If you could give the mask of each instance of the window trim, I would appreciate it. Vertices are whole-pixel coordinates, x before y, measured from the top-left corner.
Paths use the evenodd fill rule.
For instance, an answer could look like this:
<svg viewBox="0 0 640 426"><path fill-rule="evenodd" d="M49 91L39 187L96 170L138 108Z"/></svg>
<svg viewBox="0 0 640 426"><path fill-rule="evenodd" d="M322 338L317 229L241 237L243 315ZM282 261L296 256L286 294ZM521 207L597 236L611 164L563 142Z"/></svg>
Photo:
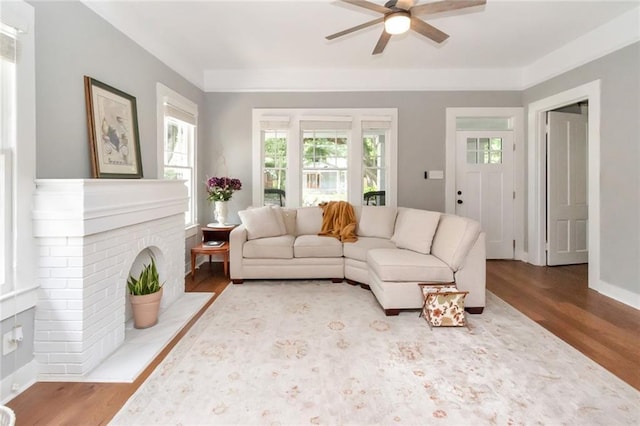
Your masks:
<svg viewBox="0 0 640 426"><path fill-rule="evenodd" d="M11 214L12 218L11 231L13 258L12 264L7 266L7 274L12 274L12 284L11 289L0 295L0 321L20 312L35 306L38 285L34 265L37 254L32 222L32 204L35 191L36 163L36 122L35 41L34 30L35 14L33 6L23 1L2 3L2 22L19 30L17 36L19 47L16 65L16 137L15 146L11 146L14 158L6 161L11 161Z"/></svg>
<svg viewBox="0 0 640 426"><path fill-rule="evenodd" d="M193 117L194 121L193 128L193 143L191 159L192 165L191 198L189 201L191 212L191 222L185 225L185 230L190 231L194 226L198 227L198 199L199 191L197 183L197 151L198 143L197 139L198 131L198 106L199 105L159 82L156 85L157 109L157 149L158 179L164 179L164 152L166 124L165 121L165 105L167 104Z"/></svg>
<svg viewBox="0 0 640 426"><path fill-rule="evenodd" d="M288 146L296 149L287 149L287 158L288 170L293 170L302 175L301 140L301 122L313 120L318 121L351 121L351 128L348 132L350 141L360 141L360 143L350 143L348 151L350 160L359 159L355 168L350 163L348 170L348 186L349 202L354 205L363 205L362 195L354 198L353 194L362 194L363 190L362 173L362 138L365 130L362 126L362 121L373 121L382 119L390 122L388 140L385 144L385 153L388 163L385 171L389 189L386 198L386 205L391 206L397 206L398 192L397 186L398 112L397 108L322 108L318 109L278 108L253 108L252 113L252 185L253 189L252 202L254 206L261 206L264 201L262 178L264 153L262 143L262 122L277 122L288 123L288 129L280 129L287 130ZM287 207L297 207L302 205L302 179L288 171L287 176Z"/></svg>

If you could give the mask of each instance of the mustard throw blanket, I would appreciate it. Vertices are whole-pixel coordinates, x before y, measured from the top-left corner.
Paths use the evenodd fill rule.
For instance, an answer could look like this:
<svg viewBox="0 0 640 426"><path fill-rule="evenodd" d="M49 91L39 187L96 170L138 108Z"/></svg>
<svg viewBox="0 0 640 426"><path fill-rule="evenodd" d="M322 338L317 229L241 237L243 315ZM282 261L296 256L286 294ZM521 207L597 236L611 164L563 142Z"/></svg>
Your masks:
<svg viewBox="0 0 640 426"><path fill-rule="evenodd" d="M356 227L357 223L353 207L347 201L331 201L320 205L323 211L323 218L321 230L318 235L323 236L330 236L338 239L343 242L353 242L357 241L356 232Z"/></svg>

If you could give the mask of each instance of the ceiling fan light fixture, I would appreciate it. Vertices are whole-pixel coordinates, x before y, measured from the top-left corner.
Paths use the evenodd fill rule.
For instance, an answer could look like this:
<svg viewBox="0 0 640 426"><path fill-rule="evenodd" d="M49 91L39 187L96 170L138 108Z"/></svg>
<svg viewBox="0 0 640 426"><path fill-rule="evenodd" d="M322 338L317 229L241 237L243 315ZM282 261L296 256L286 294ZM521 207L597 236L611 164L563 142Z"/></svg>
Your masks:
<svg viewBox="0 0 640 426"><path fill-rule="evenodd" d="M411 23L411 16L409 12L405 11L397 11L386 15L384 21L385 31L389 34L395 35L404 33L410 29Z"/></svg>

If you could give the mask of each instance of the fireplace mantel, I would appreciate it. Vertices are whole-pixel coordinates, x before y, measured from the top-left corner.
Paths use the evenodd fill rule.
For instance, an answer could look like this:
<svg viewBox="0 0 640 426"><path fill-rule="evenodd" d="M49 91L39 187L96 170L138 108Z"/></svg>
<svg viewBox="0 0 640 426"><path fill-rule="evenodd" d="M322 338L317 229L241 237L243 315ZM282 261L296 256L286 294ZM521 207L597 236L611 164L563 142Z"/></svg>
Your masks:
<svg viewBox="0 0 640 426"><path fill-rule="evenodd" d="M146 221L184 213L188 202L187 189L183 181L173 180L138 179L37 179L33 213L34 237L85 236Z"/></svg>

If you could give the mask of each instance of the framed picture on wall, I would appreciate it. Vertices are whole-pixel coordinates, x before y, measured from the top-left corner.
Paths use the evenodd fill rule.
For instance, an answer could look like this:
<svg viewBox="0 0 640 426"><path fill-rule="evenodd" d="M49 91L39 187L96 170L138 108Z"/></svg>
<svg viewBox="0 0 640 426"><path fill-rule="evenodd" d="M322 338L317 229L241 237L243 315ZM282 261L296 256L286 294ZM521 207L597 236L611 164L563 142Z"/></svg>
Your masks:
<svg viewBox="0 0 640 426"><path fill-rule="evenodd" d="M84 80L89 138L93 178L143 178L137 115L136 98L130 95L85 75Z"/></svg>

